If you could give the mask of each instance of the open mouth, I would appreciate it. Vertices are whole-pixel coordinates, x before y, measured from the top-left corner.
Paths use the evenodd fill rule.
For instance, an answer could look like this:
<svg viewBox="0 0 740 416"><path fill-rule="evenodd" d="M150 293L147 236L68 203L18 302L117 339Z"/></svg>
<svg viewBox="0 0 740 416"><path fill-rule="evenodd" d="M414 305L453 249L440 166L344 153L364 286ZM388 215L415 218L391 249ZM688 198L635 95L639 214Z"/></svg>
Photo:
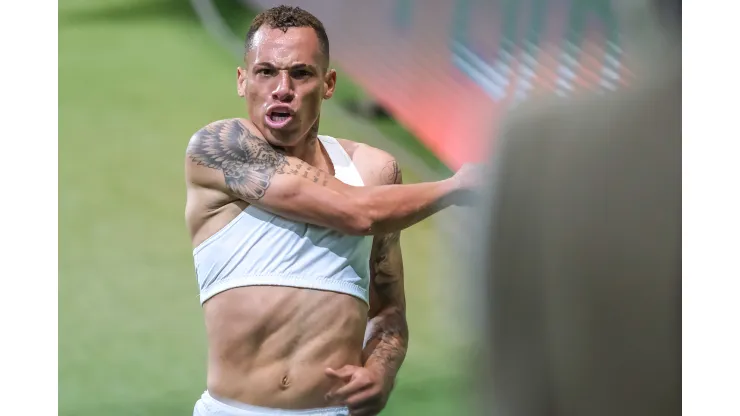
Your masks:
<svg viewBox="0 0 740 416"><path fill-rule="evenodd" d="M283 122L288 120L291 116L289 112L272 112L269 116L272 122Z"/></svg>
<svg viewBox="0 0 740 416"><path fill-rule="evenodd" d="M282 108L278 108L270 110L267 114L265 118L268 125L272 128L279 128L283 127L291 120L293 116L292 112L288 109Z"/></svg>

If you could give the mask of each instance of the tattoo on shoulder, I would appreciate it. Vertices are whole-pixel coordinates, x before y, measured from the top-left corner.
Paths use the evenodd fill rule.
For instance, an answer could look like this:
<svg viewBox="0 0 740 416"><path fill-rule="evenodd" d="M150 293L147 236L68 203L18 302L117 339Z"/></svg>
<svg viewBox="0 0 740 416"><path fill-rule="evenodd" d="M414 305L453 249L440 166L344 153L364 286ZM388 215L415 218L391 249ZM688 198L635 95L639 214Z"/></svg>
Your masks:
<svg viewBox="0 0 740 416"><path fill-rule="evenodd" d="M243 197L248 200L258 200L263 197L269 186L274 175L283 173L289 163L285 155L271 146L265 140L253 135L239 120L227 120L210 124L196 133L191 140L187 150L188 156L197 164L222 171L228 188L234 193Z"/></svg>
<svg viewBox="0 0 740 416"><path fill-rule="evenodd" d="M402 184L402 177L400 169L397 162L391 159L381 171L381 177L383 181L387 184Z"/></svg>

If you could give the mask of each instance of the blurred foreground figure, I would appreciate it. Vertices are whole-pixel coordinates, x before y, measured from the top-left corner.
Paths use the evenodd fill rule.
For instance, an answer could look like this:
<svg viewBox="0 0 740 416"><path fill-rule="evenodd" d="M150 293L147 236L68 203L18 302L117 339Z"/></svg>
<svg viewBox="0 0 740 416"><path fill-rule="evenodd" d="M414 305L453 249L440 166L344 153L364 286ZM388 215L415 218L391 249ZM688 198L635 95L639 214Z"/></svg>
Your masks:
<svg viewBox="0 0 740 416"><path fill-rule="evenodd" d="M616 93L537 103L516 113L503 133L504 143L496 150L492 204L488 206L487 250L481 264L487 287L491 353L484 413L499 416L659 416L680 414L681 156L681 112L680 1L641 2L626 0L614 3L623 15L622 26L628 40L637 80L630 88Z"/></svg>

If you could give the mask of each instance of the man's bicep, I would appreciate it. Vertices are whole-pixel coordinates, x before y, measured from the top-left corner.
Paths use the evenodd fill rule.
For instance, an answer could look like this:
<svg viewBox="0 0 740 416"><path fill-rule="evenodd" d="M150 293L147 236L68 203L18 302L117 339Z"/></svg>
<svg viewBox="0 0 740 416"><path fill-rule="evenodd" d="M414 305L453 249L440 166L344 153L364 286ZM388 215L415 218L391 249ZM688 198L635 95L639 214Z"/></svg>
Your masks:
<svg viewBox="0 0 740 416"><path fill-rule="evenodd" d="M306 175L306 179L316 182L322 180L325 186L328 178L318 170L312 173L309 166L304 167L301 161L289 157L272 147L263 139L255 135L238 120L227 120L210 124L196 133L191 140L188 149L188 155L196 165L220 171L223 176L223 190L236 197L251 203L261 200L275 183L278 176L285 173ZM290 180L283 181L284 192L297 184ZM309 173L313 174L308 178Z"/></svg>
<svg viewBox="0 0 740 416"><path fill-rule="evenodd" d="M202 185L217 188L235 197L251 202L261 199L270 185L274 176L288 164L287 157L274 149L263 139L255 135L238 120L232 119L212 123L195 133L190 140L187 150L191 180L200 181ZM215 172L221 172L221 180L214 180L217 176Z"/></svg>

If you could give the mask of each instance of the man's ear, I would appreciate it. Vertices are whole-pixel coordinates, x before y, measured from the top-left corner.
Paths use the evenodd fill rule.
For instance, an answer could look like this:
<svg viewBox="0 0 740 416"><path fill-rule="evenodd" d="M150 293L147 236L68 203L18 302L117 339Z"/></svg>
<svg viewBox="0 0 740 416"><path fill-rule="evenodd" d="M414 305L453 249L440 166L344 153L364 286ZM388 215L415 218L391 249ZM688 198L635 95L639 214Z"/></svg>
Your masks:
<svg viewBox="0 0 740 416"><path fill-rule="evenodd" d="M336 84L336 70L329 68L327 72L324 77L324 86L325 88L324 99L330 99L333 95L335 90Z"/></svg>
<svg viewBox="0 0 740 416"><path fill-rule="evenodd" d="M240 68L242 67L237 67L237 92L238 96L243 98L246 94L247 78L247 74L246 69Z"/></svg>

